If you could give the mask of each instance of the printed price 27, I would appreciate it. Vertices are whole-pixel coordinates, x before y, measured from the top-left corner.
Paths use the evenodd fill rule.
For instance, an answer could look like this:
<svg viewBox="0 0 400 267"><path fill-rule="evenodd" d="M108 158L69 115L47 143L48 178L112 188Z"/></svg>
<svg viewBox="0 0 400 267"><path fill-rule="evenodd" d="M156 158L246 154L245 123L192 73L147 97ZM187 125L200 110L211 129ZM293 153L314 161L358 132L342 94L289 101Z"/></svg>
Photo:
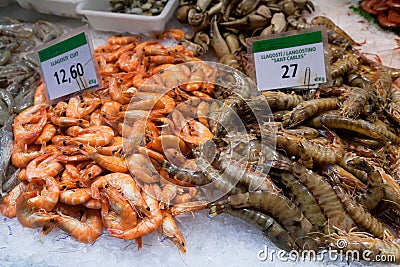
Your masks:
<svg viewBox="0 0 400 267"><path fill-rule="evenodd" d="M293 63L295 64L286 65L282 65L281 67L284 71L283 76L282 74L282 79L293 78L296 76L298 65L297 63Z"/></svg>

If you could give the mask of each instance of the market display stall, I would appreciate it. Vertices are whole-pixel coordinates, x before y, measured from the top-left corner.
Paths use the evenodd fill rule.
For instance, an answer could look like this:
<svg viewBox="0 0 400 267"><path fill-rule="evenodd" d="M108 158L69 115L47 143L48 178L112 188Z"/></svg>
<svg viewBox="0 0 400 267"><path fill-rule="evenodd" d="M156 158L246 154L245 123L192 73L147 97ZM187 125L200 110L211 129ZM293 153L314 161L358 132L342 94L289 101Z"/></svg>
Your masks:
<svg viewBox="0 0 400 267"><path fill-rule="evenodd" d="M384 31L347 9L352 3L335 3L337 10L326 1L276 1L267 7L260 1L242 1L229 16L229 2L200 1L195 3L179 3L178 21L194 26L183 25L166 14L161 28L138 35L101 32L88 17L95 55L103 85L101 89L47 104L43 83L35 85L33 105L23 112L4 123L2 142L13 145L12 169L3 168L3 194L0 229L0 261L7 266L31 264L36 265L61 266L105 264L134 265L245 266L278 265L346 265L348 260L357 265L369 264L367 258L349 259L347 252L369 253L368 257L387 262L398 261L397 226L397 206L400 201L398 144L399 103L396 83L398 62L397 35ZM329 30L329 75L312 81L331 81L333 86L310 89L302 91L258 92L256 84L246 76L254 73L240 32L257 36L280 33L290 29L309 28L324 24ZM83 25L80 16L90 16L84 10L92 7L74 3L77 13L65 18L28 11L12 1L0 14L19 19L25 15L32 21L47 21L47 35L35 35L44 43L59 36L52 32L73 31ZM326 249L336 251L336 256L316 256L303 262L301 251L320 251ZM297 65L292 63L283 77L295 76ZM79 67L77 63L70 72L82 77ZM12 170L17 178L18 185L10 185ZM176 9L178 1L170 1L165 8ZM58 83L64 82L60 72L53 75ZM40 9L27 2L24 7ZM338 27L343 28L350 36L343 35ZM127 20L120 31L126 32Z"/></svg>

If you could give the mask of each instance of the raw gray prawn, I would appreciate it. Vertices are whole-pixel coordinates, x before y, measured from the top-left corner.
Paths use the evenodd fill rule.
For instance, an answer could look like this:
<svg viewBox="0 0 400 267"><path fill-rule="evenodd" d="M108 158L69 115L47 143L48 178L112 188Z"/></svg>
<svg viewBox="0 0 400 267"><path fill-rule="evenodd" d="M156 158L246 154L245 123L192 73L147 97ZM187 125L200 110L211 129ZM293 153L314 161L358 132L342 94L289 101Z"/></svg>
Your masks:
<svg viewBox="0 0 400 267"><path fill-rule="evenodd" d="M338 161L338 165L344 169L349 172L356 177L361 181L364 183L366 183L367 179L367 175L364 171L357 169L353 166L350 164L348 164L348 162L354 159L359 159L358 156L353 153L349 152L348 152L343 155L343 157Z"/></svg>
<svg viewBox="0 0 400 267"><path fill-rule="evenodd" d="M326 172L327 176L339 184L344 188L350 192L355 191L353 190L360 191L361 191L367 186L351 173L346 170L340 166L335 164L336 165L329 165Z"/></svg>
<svg viewBox="0 0 400 267"><path fill-rule="evenodd" d="M207 113L207 117L211 132L216 136L220 136L227 127L229 132L232 128L236 129L238 125L242 125L238 116L237 113L240 108L244 103L244 99L248 99L251 95L252 91L256 90L251 80L247 77L240 75L226 74L231 72L231 68L226 67L226 70L221 70L224 71L216 76L217 84L222 84L227 88L231 88L229 91L230 95L225 98L222 103L218 103L218 101L213 101L210 105ZM223 93L225 93L225 89Z"/></svg>
<svg viewBox="0 0 400 267"><path fill-rule="evenodd" d="M238 121L238 117L237 112L239 108L243 104L243 100L238 96L230 97L220 104L216 101L212 102L209 108L207 116L209 127L210 125L210 131L216 136L221 136L225 128L230 128L229 124L230 125L241 125L237 124L231 122Z"/></svg>
<svg viewBox="0 0 400 267"><path fill-rule="evenodd" d="M261 96L253 98L247 101L259 101L257 100L259 97L260 101L264 101L266 100L270 108L275 111L278 110L285 110L294 108L302 102L303 102L303 98L299 95L293 94L295 93L290 94L286 94L282 92L267 91L263 91L262 94L263 95L265 99L262 99Z"/></svg>
<svg viewBox="0 0 400 267"><path fill-rule="evenodd" d="M238 218L254 226L258 229L279 248L289 252L294 249L299 250L298 246L293 239L285 229L275 220L271 217L261 212L245 208L241 209L230 209L225 210L224 212L230 215Z"/></svg>
<svg viewBox="0 0 400 267"><path fill-rule="evenodd" d="M0 188L0 201L2 197L2 194L6 194L8 193L20 183L20 181L18 178L20 171L19 167L18 169L15 170L7 179L3 180L2 188Z"/></svg>
<svg viewBox="0 0 400 267"><path fill-rule="evenodd" d="M379 157L378 152L374 151L382 147L381 143L375 140L366 138L362 138L354 137L355 138L348 139L344 139L345 144L346 148L348 148L358 154L359 150L365 149L364 150L370 149L374 152L371 154L370 158L382 158L382 154ZM373 157L372 155L373 153L374 155ZM364 155L359 155L362 156Z"/></svg>
<svg viewBox="0 0 400 267"><path fill-rule="evenodd" d="M391 88L392 80L390 73L384 69L385 68L379 66L377 72L378 70L378 78L373 84L373 88L383 106L385 106L387 102L389 93Z"/></svg>
<svg viewBox="0 0 400 267"><path fill-rule="evenodd" d="M353 229L357 226L345 210L340 200L331 186L325 178L310 170L298 163L292 161L281 155L278 159L272 162L272 167L276 169L283 170L290 172L297 178L299 182L303 183L314 196L328 220L329 224L339 229L347 231Z"/></svg>
<svg viewBox="0 0 400 267"><path fill-rule="evenodd" d="M348 95L349 95L347 99L343 102L341 110L341 115L345 117L352 118L357 118L367 103L369 98L369 93L366 89L358 87L350 87L349 90Z"/></svg>
<svg viewBox="0 0 400 267"><path fill-rule="evenodd" d="M11 57L11 53L10 51L6 49L2 49L1 51L0 49L0 66L4 66L10 59Z"/></svg>
<svg viewBox="0 0 400 267"><path fill-rule="evenodd" d="M382 125L373 124L361 119L353 119L341 117L336 115L325 114L321 117L321 121L326 127L330 128L343 129L350 130L377 140L383 143L389 140L396 144L400 144L400 138L393 133L385 127L380 126Z"/></svg>
<svg viewBox="0 0 400 267"><path fill-rule="evenodd" d="M237 187L238 182L243 173L236 173L232 176L226 174L213 167L204 157L197 156L195 160L197 165L202 171L205 176L211 181L213 186L218 190L224 193L235 194L244 192L247 190Z"/></svg>
<svg viewBox="0 0 400 267"><path fill-rule="evenodd" d="M367 162L356 158L351 160L347 161L347 165L350 165L367 173L367 180L362 182L367 183L367 188L363 194L354 196L355 200L367 209L370 210L374 209L377 206L384 195L383 187L383 183L381 175L378 170L375 170L374 167Z"/></svg>
<svg viewBox="0 0 400 267"><path fill-rule="evenodd" d="M240 166L238 162L230 157L229 153L221 153L218 163L219 169L225 173L223 174L228 176L233 177L238 174L242 174L238 182L244 185L250 192L252 191L261 190L259 191L268 190L276 191L279 189L270 181L269 176L262 172L258 171L254 171L247 169L245 170L246 166Z"/></svg>
<svg viewBox="0 0 400 267"><path fill-rule="evenodd" d="M303 126L299 126L294 128L289 129L285 129L284 132L287 132L291 134L301 136L307 139L311 139L315 138L319 136L319 131L316 129L311 127Z"/></svg>
<svg viewBox="0 0 400 267"><path fill-rule="evenodd" d="M345 59L339 59L333 63L331 65L331 74L333 79L356 70L357 70L358 66L358 62L357 62L353 60L349 60L348 58L343 58Z"/></svg>
<svg viewBox="0 0 400 267"><path fill-rule="evenodd" d="M250 86L247 84L240 84L236 85L234 84L231 86L235 86L240 89L238 89L232 92L233 94L227 97L222 103L218 103L218 101L213 101L210 105L207 113L207 117L211 132L215 135L219 136L223 133L224 129L228 129L225 131L233 131L237 129L238 125L242 125L237 113L240 108L244 103L244 99L250 97Z"/></svg>
<svg viewBox="0 0 400 267"><path fill-rule="evenodd" d="M13 114L14 112L14 108L15 104L14 99L10 92L9 92L5 90L0 88L0 99L4 101L4 102L7 106L8 109L8 113Z"/></svg>
<svg viewBox="0 0 400 267"><path fill-rule="evenodd" d="M215 202L210 205L210 211L209 216L213 217L222 212L228 208L243 208L247 207L253 209L272 214L292 236L300 247L315 248L315 245L311 239L307 239L307 235L313 231L313 226L304 216L294 203L280 193L272 191L257 191L253 192L241 193L229 196L227 199Z"/></svg>
<svg viewBox="0 0 400 267"><path fill-rule="evenodd" d="M288 194L289 196L299 208L304 215L316 228L317 231L323 229L323 232L327 234L330 231L324 227L328 225L325 217L321 210L321 209L313 195L309 191L306 186L299 182L292 174L285 172L276 172L272 171L271 175L274 177L288 189Z"/></svg>
<svg viewBox="0 0 400 267"><path fill-rule="evenodd" d="M268 160L273 158L274 154L271 154L272 149L269 149L269 147L273 147L275 143L268 144L269 140L265 142L265 140L262 134L248 134L237 137L233 135L228 135L230 143L225 151L221 152L221 154L225 154L230 153L230 156L222 156L222 158L226 158L226 160L230 160L226 157L228 157L235 162L246 165L250 169L258 171L260 169L258 164L261 164ZM263 167L262 169L266 175L269 169ZM269 137L265 135L266 139Z"/></svg>
<svg viewBox="0 0 400 267"><path fill-rule="evenodd" d="M388 203L391 208L395 213L396 215L400 215L400 186L398 183L392 176L385 172L383 168L375 166L375 170L379 173L383 183L383 189L384 193L383 200Z"/></svg>
<svg viewBox="0 0 400 267"><path fill-rule="evenodd" d="M8 108L6 104L0 99L0 126L5 124L6 122L7 121L8 121L10 117L10 113L8 112Z"/></svg>
<svg viewBox="0 0 400 267"><path fill-rule="evenodd" d="M42 20L38 20L35 24L33 28L33 33L45 43L58 37L62 35L64 33L63 32L62 28L50 22Z"/></svg>
<svg viewBox="0 0 400 267"><path fill-rule="evenodd" d="M337 108L339 104L339 98L335 97L331 97L333 98L328 98L314 99L302 102L296 106L293 110L283 116L283 126L289 128L294 126L302 122L307 119L325 111L332 110Z"/></svg>
<svg viewBox="0 0 400 267"><path fill-rule="evenodd" d="M338 196L341 200L345 209L346 209L348 213L360 229L361 230L370 233L374 236L378 238L382 238L384 234L384 227L381 222L366 210L358 203L347 193L344 190L341 186L335 185L333 188Z"/></svg>
<svg viewBox="0 0 400 267"><path fill-rule="evenodd" d="M20 113L21 112L25 109L33 105L34 103L34 95L36 88L31 88L28 90L24 91L24 92L19 94L14 98L15 102L14 106L14 110L16 113Z"/></svg>
<svg viewBox="0 0 400 267"><path fill-rule="evenodd" d="M318 165L325 165L334 164L343 156L344 152L344 147L343 143L339 137L332 132L327 132L326 135L329 136L330 145L322 144L316 139L311 139L309 140L301 136L290 134L284 131L276 132L276 147L284 150L289 154L299 157L303 164L307 164L307 167L312 167L315 162Z"/></svg>
<svg viewBox="0 0 400 267"><path fill-rule="evenodd" d="M400 87L393 83L391 87L391 89L389 95L390 102L385 109L387 114L395 121L400 124Z"/></svg>
<svg viewBox="0 0 400 267"><path fill-rule="evenodd" d="M4 188L6 183L7 183L8 179L6 175L9 165L13 148L13 136L12 125L14 117L15 116L12 116L6 121L4 126L0 129L0 194L4 192L2 191L8 192L10 188Z"/></svg>
<svg viewBox="0 0 400 267"><path fill-rule="evenodd" d="M188 182L194 185L201 186L209 183L210 181L203 173L201 170L195 170L183 169L178 167L166 160L162 162L162 166L165 171L166 170L169 174L173 175L178 179L185 182Z"/></svg>

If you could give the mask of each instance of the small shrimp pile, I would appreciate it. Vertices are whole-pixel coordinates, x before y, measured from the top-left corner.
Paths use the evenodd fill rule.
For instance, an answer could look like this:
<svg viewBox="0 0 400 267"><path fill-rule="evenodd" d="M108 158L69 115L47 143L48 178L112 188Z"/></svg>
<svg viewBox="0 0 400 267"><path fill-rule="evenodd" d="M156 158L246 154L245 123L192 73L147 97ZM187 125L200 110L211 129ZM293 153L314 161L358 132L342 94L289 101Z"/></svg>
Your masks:
<svg viewBox="0 0 400 267"><path fill-rule="evenodd" d="M15 185L16 170L11 166L10 161L13 140L12 129L12 125L15 115L32 105L35 91L40 79L38 63L32 52L35 47L40 44L51 40L61 35L63 30L57 26L47 21L40 20L35 22L24 22L6 17L4 23L0 23L0 126L2 126L0 130L0 198L12 189Z"/></svg>
<svg viewBox="0 0 400 267"><path fill-rule="evenodd" d="M22 226L32 228L42 227L45 235L57 226L80 242L94 243L105 228L110 235L126 240L135 240L141 248L141 237L159 228L182 252L186 252L185 241L172 216L206 207L207 202L187 203L196 199L197 189L193 187L180 190L177 186L184 183L166 172L163 167L164 158L178 155L176 149L188 155L192 148L213 137L204 118L208 106L207 101L213 98L214 89L211 84L201 82L207 77L214 78L214 69L203 63L181 46L164 47L156 41L140 42L137 36L114 36L109 38L108 43L96 49L96 55L104 81L105 87L95 91L89 91L53 105L47 103L44 83L37 87L33 105L16 116L13 123L14 143L11 158L12 164L20 170L17 177L19 183L1 202L0 211L5 217L17 217ZM187 61L197 62L202 65L175 65ZM192 161L178 163L189 165ZM161 74L153 75L162 70Z"/></svg>

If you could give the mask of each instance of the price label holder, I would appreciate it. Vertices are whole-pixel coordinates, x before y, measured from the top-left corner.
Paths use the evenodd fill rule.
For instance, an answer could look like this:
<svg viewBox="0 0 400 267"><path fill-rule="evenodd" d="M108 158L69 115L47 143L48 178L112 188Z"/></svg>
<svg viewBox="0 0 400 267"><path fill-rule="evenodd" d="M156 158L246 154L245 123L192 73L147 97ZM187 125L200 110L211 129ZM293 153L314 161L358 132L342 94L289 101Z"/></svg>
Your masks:
<svg viewBox="0 0 400 267"><path fill-rule="evenodd" d="M285 88L296 89L309 89L316 88L321 84L331 85L328 44L325 26L317 26L312 28L299 31L291 31L274 35L254 37L246 40L248 45L249 63L253 71L250 75L253 80L257 83L258 90L262 91Z"/></svg>
<svg viewBox="0 0 400 267"><path fill-rule="evenodd" d="M40 71L42 79L46 86L47 96L51 103L65 99L67 99L76 94L86 90L100 88L103 86L100 71L96 60L93 60L93 52L92 41L89 32L89 27L86 25L71 32L67 35L40 46L37 50L37 54L40 64Z"/></svg>

